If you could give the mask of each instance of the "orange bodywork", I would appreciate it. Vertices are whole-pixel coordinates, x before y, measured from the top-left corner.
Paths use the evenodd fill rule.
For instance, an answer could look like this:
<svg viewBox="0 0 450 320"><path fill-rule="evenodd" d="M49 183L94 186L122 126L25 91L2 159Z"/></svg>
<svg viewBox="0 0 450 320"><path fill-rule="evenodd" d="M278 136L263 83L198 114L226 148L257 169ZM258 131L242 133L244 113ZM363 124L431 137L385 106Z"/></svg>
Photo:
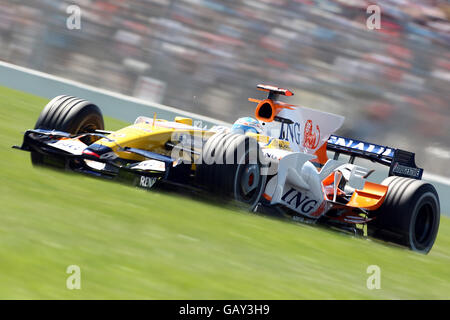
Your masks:
<svg viewBox="0 0 450 320"><path fill-rule="evenodd" d="M346 205L347 207L360 208L370 210L376 210L381 206L385 199L389 187L367 181L366 181L363 190L355 190L350 200ZM322 181L325 188L331 185L334 181L334 172ZM342 190L338 189L338 196L345 194ZM327 196L331 196L330 195L327 191Z"/></svg>
<svg viewBox="0 0 450 320"><path fill-rule="evenodd" d="M347 205L348 206L366 209L369 210L376 210L381 206L385 199L389 187L366 181L363 190L355 190L354 194L352 195L351 199Z"/></svg>
<svg viewBox="0 0 450 320"><path fill-rule="evenodd" d="M324 143L319 149L318 148L314 154L318 157L310 161L315 162L323 165L328 161L327 148L327 143Z"/></svg>
<svg viewBox="0 0 450 320"><path fill-rule="evenodd" d="M249 98L248 100L251 102L259 103L258 104L255 110L255 117L259 120L265 122L272 122L277 114L283 109L285 108L293 110L292 109L296 106L289 104L288 104L278 101L275 102L271 99L260 100L258 99ZM267 104L270 106L271 110L271 115L268 117L262 117L260 114L260 109Z"/></svg>

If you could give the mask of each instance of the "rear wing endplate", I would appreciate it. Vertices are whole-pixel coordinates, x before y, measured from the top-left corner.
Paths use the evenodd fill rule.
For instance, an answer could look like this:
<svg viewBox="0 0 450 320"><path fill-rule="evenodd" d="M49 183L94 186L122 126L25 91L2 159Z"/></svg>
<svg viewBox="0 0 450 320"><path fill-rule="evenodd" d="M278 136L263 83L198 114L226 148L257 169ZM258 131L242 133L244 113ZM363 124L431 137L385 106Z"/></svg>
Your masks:
<svg viewBox="0 0 450 320"><path fill-rule="evenodd" d="M352 139L334 135L331 135L327 143L327 150L335 153L334 159L337 160L340 154L350 155L349 163L353 163L356 157L370 160L390 167L389 176L398 176L411 178L421 180L423 173L423 169L416 166L415 161L415 154L407 151L402 150Z"/></svg>

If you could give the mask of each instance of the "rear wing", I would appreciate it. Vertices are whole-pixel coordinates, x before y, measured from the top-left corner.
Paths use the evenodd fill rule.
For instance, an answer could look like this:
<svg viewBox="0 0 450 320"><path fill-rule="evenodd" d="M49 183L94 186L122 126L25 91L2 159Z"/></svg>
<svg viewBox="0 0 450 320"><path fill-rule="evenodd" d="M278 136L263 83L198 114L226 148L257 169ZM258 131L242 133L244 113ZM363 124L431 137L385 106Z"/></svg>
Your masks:
<svg viewBox="0 0 450 320"><path fill-rule="evenodd" d="M268 92L268 99L272 99L272 100L276 99L278 95L293 96L294 94L293 92L287 89L277 87L269 85L259 84L257 85L257 89L263 91Z"/></svg>
<svg viewBox="0 0 450 320"><path fill-rule="evenodd" d="M349 163L353 163L356 157L370 160L390 167L389 176L398 176L411 178L421 180L423 173L423 169L416 166L415 161L415 154L407 151L402 150L352 139L334 135L331 135L327 143L327 150L330 151L335 152L334 159L337 160L340 154L350 155Z"/></svg>

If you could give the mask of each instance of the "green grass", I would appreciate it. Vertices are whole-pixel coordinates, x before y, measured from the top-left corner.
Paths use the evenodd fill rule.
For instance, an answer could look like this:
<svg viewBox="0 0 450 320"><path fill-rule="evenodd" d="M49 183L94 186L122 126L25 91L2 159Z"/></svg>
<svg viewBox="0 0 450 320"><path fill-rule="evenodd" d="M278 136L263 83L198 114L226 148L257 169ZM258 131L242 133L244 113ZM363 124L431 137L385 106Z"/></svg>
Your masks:
<svg viewBox="0 0 450 320"><path fill-rule="evenodd" d="M160 192L151 192L93 178L51 170L32 168L28 153L10 149L12 145L20 143L24 129L31 128L47 100L0 87L0 202L0 298L17 299L136 299L419 299L450 298L450 220L443 216L437 242L429 255L421 255L404 249L319 228L266 218ZM366 286L367 275L366 270L369 265L378 265L381 269L381 290L368 290ZM78 265L81 269L81 290L66 289L67 269L68 265ZM107 129L119 128L123 123L107 118Z"/></svg>

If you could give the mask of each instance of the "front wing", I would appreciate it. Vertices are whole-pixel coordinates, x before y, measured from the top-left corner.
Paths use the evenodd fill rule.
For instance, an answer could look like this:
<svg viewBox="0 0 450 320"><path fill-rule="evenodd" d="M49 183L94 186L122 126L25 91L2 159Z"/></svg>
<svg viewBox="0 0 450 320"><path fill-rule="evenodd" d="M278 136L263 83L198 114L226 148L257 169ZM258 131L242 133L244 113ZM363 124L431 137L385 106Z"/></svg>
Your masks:
<svg viewBox="0 0 450 320"><path fill-rule="evenodd" d="M56 158L67 169L79 172L111 179L126 180L132 180L139 186L147 188L152 187L155 182L159 180L167 180L171 171L177 164L175 160L167 156L140 149L123 147L123 151L137 154L147 159L143 161L130 161L119 158L112 153L110 153L105 156L99 156L94 153L88 151L88 145L81 140L91 137L95 137L108 138L103 133L90 133L74 135L64 132L52 130L35 129L26 131L24 137L22 145L12 147L25 151L36 152L44 156Z"/></svg>

